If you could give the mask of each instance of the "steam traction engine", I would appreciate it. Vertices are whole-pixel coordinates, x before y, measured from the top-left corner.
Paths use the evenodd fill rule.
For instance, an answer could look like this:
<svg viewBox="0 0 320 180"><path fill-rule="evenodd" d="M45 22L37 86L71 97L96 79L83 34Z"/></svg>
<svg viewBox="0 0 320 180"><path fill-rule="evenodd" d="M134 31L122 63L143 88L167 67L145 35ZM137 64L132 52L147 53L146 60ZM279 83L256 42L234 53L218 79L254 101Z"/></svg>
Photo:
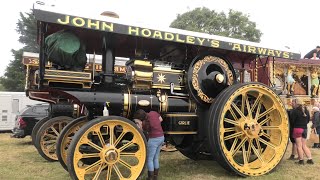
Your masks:
<svg viewBox="0 0 320 180"><path fill-rule="evenodd" d="M35 143L40 153L49 160L59 160L63 167L68 171L73 179L101 178L106 177L110 179L137 179L143 169L146 159L146 140L142 132L132 121L132 115L138 109L150 110L154 109L161 113L166 138L183 154L192 159L209 158L216 159L225 169L243 176L258 176L269 172L278 165L286 150L288 139L288 118L284 107L280 99L270 88L259 82L243 83L243 72L261 56L289 58L299 58L300 55L292 52L263 48L259 44L227 38L171 29L161 30L122 24L117 19L102 17L91 19L49 10L43 10L39 7L33 10L38 23L38 39L40 43L40 57L36 65L27 64L27 93L31 99L41 100L52 104L52 112L63 111L66 106L74 108L74 116L57 115L53 118L49 117L38 130ZM74 33L86 46L85 53L94 55L83 70L71 70L61 64L55 66L51 59L52 55L48 50L47 38L61 30ZM116 64L116 57L126 57L125 67ZM101 65L96 61L101 54ZM126 68L125 73L116 70ZM251 76L257 76L254 71Z"/></svg>

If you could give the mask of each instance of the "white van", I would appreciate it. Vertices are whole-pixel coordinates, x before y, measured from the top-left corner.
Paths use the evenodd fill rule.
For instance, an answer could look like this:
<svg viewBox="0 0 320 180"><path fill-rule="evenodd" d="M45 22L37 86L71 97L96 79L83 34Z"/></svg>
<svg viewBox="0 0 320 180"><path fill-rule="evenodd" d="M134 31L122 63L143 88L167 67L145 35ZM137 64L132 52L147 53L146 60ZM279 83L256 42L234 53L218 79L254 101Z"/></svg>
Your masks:
<svg viewBox="0 0 320 180"><path fill-rule="evenodd" d="M0 131L4 131L11 130L14 128L15 122L15 117L19 112L21 110L27 106L28 105L32 105L41 103L41 102L29 99L30 98L26 97L25 92L1 92L0 90Z"/></svg>

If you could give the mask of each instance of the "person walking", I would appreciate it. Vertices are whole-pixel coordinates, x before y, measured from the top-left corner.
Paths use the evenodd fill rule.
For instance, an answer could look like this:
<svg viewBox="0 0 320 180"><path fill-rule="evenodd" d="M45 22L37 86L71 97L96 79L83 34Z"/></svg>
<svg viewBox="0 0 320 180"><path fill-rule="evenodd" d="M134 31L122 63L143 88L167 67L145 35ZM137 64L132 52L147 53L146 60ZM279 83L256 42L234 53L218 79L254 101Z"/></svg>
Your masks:
<svg viewBox="0 0 320 180"><path fill-rule="evenodd" d="M296 108L293 109L291 114L293 129L293 136L295 139L295 143L296 143L299 161L295 163L302 165L304 164L304 154L307 156L308 160L307 159L307 164L314 164L313 160L312 159L311 153L309 149L306 144L307 132L307 125L310 120L310 116L309 112L306 107L305 108L304 102L299 99L296 99Z"/></svg>
<svg viewBox="0 0 320 180"><path fill-rule="evenodd" d="M147 160L148 176L147 180L156 180L158 179L159 169L160 168L159 161L160 152L162 145L164 141L164 135L161 123L163 120L159 113L155 111L150 111L147 115L147 119L149 126L149 127L144 126L144 130L145 128L147 132L148 130L148 135L149 137L147 147Z"/></svg>

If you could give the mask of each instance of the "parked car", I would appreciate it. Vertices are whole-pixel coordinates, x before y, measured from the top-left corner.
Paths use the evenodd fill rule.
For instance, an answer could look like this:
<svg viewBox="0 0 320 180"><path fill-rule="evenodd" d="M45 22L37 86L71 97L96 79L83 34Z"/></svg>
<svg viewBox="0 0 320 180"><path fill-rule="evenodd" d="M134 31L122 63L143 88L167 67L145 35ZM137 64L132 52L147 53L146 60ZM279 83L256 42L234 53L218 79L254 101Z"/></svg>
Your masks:
<svg viewBox="0 0 320 180"><path fill-rule="evenodd" d="M48 116L48 111L49 105L47 104L35 104L37 105L28 106L21 111L15 118L15 126L13 130L13 134L12 137L19 138L23 138L28 135L31 135L32 131L33 128L38 121Z"/></svg>

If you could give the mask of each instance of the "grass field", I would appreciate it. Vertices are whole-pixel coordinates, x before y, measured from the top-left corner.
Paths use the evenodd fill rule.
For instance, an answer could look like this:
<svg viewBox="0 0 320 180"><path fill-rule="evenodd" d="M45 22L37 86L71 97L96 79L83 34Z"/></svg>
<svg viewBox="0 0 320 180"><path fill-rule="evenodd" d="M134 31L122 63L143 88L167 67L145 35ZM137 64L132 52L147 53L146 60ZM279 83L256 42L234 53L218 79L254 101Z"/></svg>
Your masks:
<svg viewBox="0 0 320 180"><path fill-rule="evenodd" d="M70 179L68 173L60 166L59 162L48 162L41 157L37 152L35 148L31 143L31 138L27 137L23 139L10 138L10 133L0 134L0 155L1 159L0 164L0 180L22 179L25 180L38 180L46 179L55 180ZM161 166L159 180L177 180L181 179L190 180L198 180L219 179L223 180L228 179L237 179L241 180L245 179L234 175L222 169L216 161L193 161L186 158L178 152L162 152L160 164ZM288 149L287 154L276 170L268 175L246 179L269 180L275 180L282 179L286 180L301 179L305 180L312 179L320 179L319 175L320 163L320 149L312 149L312 153L315 163L314 165L307 165L301 166L294 164L294 161L287 160L289 148ZM145 179L146 175L145 175L140 179Z"/></svg>

